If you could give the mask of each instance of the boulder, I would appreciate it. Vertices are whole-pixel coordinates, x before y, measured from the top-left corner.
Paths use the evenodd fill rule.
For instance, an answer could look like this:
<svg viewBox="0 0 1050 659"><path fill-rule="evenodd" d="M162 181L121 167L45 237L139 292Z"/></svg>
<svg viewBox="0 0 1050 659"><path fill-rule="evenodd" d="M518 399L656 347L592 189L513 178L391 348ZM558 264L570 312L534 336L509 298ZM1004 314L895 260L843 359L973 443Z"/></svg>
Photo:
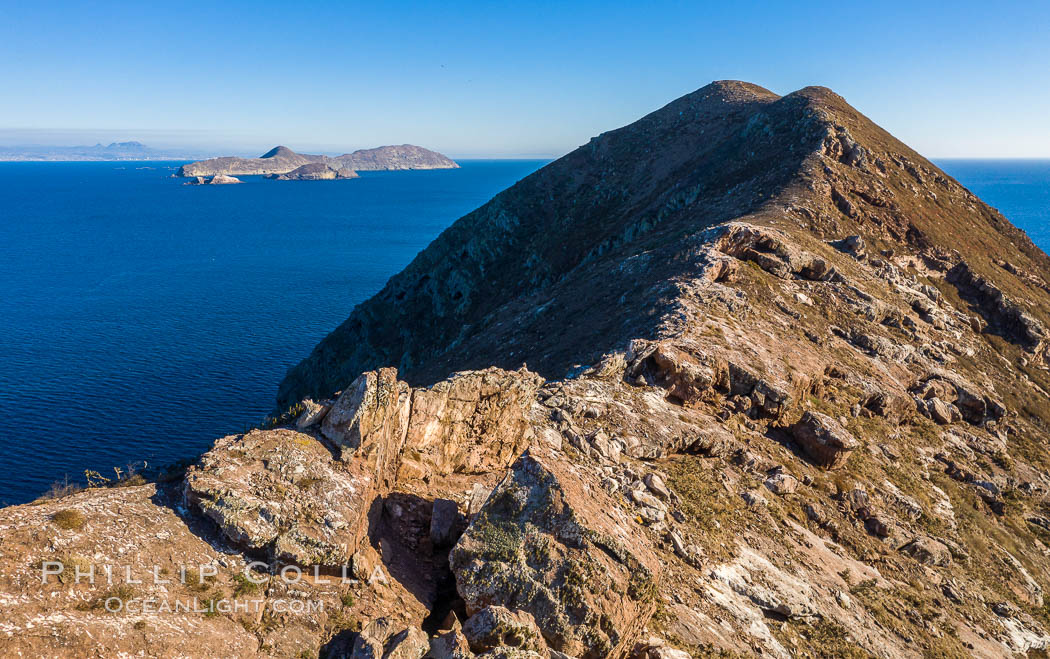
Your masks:
<svg viewBox="0 0 1050 659"><path fill-rule="evenodd" d="M920 537L912 540L898 549L903 553L907 554L922 564L936 566L947 566L951 564L951 552L946 545L930 537Z"/></svg>
<svg viewBox="0 0 1050 659"><path fill-rule="evenodd" d="M778 471L765 480L764 484L772 493L782 496L793 493L796 491L799 484L798 480L789 474L781 471Z"/></svg>
<svg viewBox="0 0 1050 659"><path fill-rule="evenodd" d="M450 554L450 563L469 614L475 615L491 605L529 613L539 626L549 647L577 657L623 656L655 610L660 571L659 563L638 527L622 527L616 514L617 504L570 463L525 452L494 491Z"/></svg>
<svg viewBox="0 0 1050 659"><path fill-rule="evenodd" d="M365 626L354 641L350 655L351 659L420 659L431 649L428 635L421 629L411 626L395 632L396 627L394 622L388 618L382 617L371 621Z"/></svg>
<svg viewBox="0 0 1050 659"><path fill-rule="evenodd" d="M317 425L323 420L331 408L331 402L318 403L308 398L301 402L303 410L296 420L296 428L301 431Z"/></svg>
<svg viewBox="0 0 1050 659"><path fill-rule="evenodd" d="M524 450L534 435L526 416L535 399L536 392L543 381L541 377L524 369L513 371L490 368L485 370L457 373L431 387L413 390L399 475L401 479L422 478L430 474L481 473L505 468Z"/></svg>
<svg viewBox="0 0 1050 659"><path fill-rule="evenodd" d="M521 651L545 652L546 644L531 614L521 611L512 612L501 606L489 606L470 617L463 626L463 632L472 651L476 653L484 653L502 646L508 648Z"/></svg>
<svg viewBox="0 0 1050 659"><path fill-rule="evenodd" d="M218 440L212 450L202 456L199 462L187 471L183 492L186 505L213 520L231 542L245 549L264 552L272 558L304 565L343 565L367 531L369 509L378 489L374 472L358 463L346 467L333 460L328 449L313 436L286 429L272 430L254 430L245 435L235 435Z"/></svg>
<svg viewBox="0 0 1050 659"><path fill-rule="evenodd" d="M816 463L828 469L835 469L844 465L849 456L858 446L857 440L835 420L828 416L818 412L806 411L798 422L790 428L795 440L810 458Z"/></svg>
<svg viewBox="0 0 1050 659"><path fill-rule="evenodd" d="M452 545L456 538L457 527L462 528L460 525L462 518L459 512L458 504L454 501L446 499L435 499L433 503L430 525L430 538L433 547L443 547Z"/></svg>
<svg viewBox="0 0 1050 659"><path fill-rule="evenodd" d="M418 627L409 627L389 639L384 648L383 659L421 659L430 649L429 635Z"/></svg>
<svg viewBox="0 0 1050 659"><path fill-rule="evenodd" d="M361 374L338 398L322 422L321 433L341 450L341 456L344 461L356 456L367 461L386 478L392 478L396 473L396 462L404 445L411 400L411 390L407 384L398 380L396 368L385 368Z"/></svg>
<svg viewBox="0 0 1050 659"><path fill-rule="evenodd" d="M430 640L430 649L426 655L426 659L471 659L475 656L470 650L466 637L459 628L440 632Z"/></svg>
<svg viewBox="0 0 1050 659"><path fill-rule="evenodd" d="M952 423L962 417L954 405L944 402L938 398L934 397L926 401L926 410L929 417L938 424L945 425Z"/></svg>

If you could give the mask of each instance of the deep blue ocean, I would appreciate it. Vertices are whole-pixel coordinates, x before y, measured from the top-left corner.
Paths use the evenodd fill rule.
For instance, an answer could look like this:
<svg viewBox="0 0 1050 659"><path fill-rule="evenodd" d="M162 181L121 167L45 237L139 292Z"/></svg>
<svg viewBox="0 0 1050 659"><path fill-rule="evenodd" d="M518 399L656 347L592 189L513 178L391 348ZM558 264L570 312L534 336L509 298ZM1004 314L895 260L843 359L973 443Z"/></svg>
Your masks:
<svg viewBox="0 0 1050 659"><path fill-rule="evenodd" d="M158 466L201 453L217 438L262 421L274 408L277 386L287 369L307 355L315 344L348 316L353 306L375 293L448 225L545 163L541 161L465 161L459 170L362 172L359 180L287 183L246 176L242 185L188 186L170 176L177 163L0 163L0 443L0 503L28 502L64 476L78 482L87 468L113 477L113 467L144 460Z"/></svg>
<svg viewBox="0 0 1050 659"><path fill-rule="evenodd" d="M271 411L279 381L322 337L346 318L353 306L374 293L450 223L545 163L541 161L464 161L460 170L409 172L363 172L360 179L334 182L279 182L244 176L245 184L230 186L187 186L169 176L177 163L0 163L0 467L0 503L28 502L64 476L78 482L86 468L113 476L113 468L144 460L159 466L206 451L214 439L259 422ZM1041 248L1050 250L1050 161L953 161L937 163L1026 231Z"/></svg>

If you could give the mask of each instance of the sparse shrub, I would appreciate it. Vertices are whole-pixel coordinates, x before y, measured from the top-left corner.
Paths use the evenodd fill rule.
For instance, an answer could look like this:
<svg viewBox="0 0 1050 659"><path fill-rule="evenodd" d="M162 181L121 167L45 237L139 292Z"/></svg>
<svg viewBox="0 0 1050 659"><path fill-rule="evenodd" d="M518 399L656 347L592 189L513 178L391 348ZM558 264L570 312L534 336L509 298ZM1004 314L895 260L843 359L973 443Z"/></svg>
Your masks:
<svg viewBox="0 0 1050 659"><path fill-rule="evenodd" d="M238 597L259 592L261 585L253 581L243 573L239 572L233 576L234 585L233 596Z"/></svg>
<svg viewBox="0 0 1050 659"><path fill-rule="evenodd" d="M78 531L83 528L86 522L86 518L80 511L73 509L63 509L55 513L51 516L51 520L54 525L64 530Z"/></svg>

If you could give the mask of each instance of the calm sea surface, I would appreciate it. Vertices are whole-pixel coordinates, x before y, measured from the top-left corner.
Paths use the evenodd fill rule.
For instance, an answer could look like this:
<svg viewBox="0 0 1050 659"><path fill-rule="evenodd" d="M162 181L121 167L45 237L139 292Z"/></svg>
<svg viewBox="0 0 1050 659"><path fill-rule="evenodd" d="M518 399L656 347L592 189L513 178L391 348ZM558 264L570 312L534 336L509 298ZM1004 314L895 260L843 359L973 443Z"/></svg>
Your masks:
<svg viewBox="0 0 1050 659"><path fill-rule="evenodd" d="M0 442L0 503L29 501L65 475L77 481L88 468L113 476L113 467L143 460L159 466L207 450L213 439L261 421L273 408L277 386L285 371L349 315L351 308L377 291L448 225L540 166L545 161L465 161L461 169L411 172L362 172L360 180L288 183L244 176L245 184L228 186L182 186L183 180L169 178L173 163L0 163Z"/></svg>
<svg viewBox="0 0 1050 659"><path fill-rule="evenodd" d="M144 460L159 466L206 450L214 439L260 421L271 410L278 382L293 364L454 220L542 165L544 161L465 161L461 170L421 172L363 172L360 179L340 182L275 182L247 176L241 186L193 187L168 177L173 163L0 163L0 415L0 503L27 502L65 476L78 481L86 468L110 475L113 467ZM1028 232L1041 248L1050 250L1050 161L954 161L938 164Z"/></svg>

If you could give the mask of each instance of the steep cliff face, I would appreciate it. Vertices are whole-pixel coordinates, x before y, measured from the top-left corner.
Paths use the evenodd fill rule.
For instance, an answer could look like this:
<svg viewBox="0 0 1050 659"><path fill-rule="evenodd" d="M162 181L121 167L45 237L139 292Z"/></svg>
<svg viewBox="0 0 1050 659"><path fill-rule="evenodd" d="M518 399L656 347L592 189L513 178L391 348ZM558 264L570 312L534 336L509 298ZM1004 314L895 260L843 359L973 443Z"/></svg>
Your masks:
<svg viewBox="0 0 1050 659"><path fill-rule="evenodd" d="M7 654L57 647L76 653L212 655L225 639L236 656L489 657L680 659L689 656L1023 656L1049 648L1050 518L1050 373L1046 364L1050 260L998 213L824 88L807 88L783 97L742 82L711 84L624 128L606 134L527 178L450 227L375 297L361 305L284 382L275 427L225 438L170 485L96 489L0 512L0 597L11 606L0 641ZM157 560L169 569L194 559L218 567L206 587L142 585L112 596L246 598L240 572L251 557L267 562L258 596L270 604L291 596L325 604L324 610L286 617L228 611L198 617L105 613L106 591L73 581L41 582L38 565ZM277 576L285 565L351 570L356 582L285 584ZM113 518L127 519L119 534L106 531Z"/></svg>

